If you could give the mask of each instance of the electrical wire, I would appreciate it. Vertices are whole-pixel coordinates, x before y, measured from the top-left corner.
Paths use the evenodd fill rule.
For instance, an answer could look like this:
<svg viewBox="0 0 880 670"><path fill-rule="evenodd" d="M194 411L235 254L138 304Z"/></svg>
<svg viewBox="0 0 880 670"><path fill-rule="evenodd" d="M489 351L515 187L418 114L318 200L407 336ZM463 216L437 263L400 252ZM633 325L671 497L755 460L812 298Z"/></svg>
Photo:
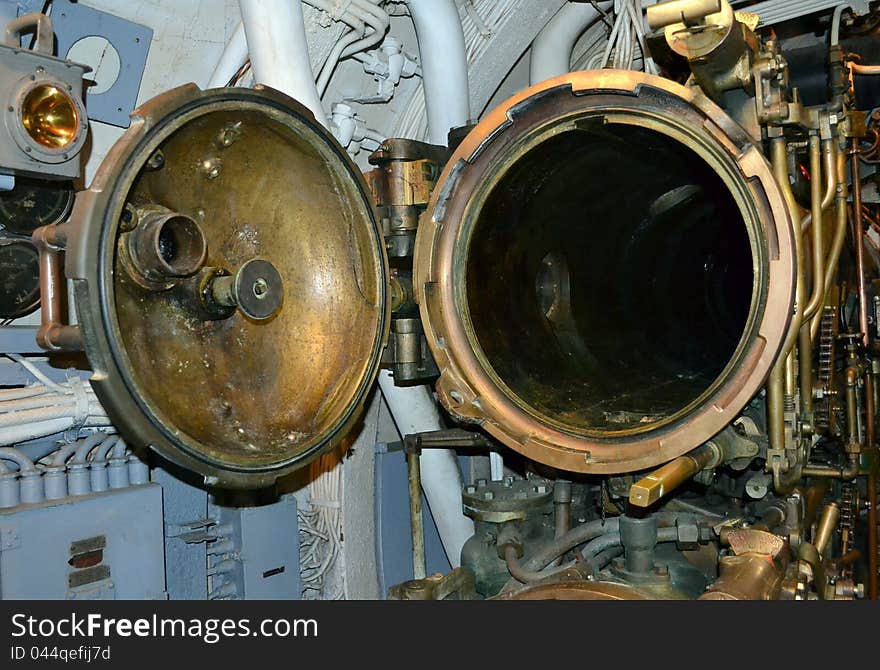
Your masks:
<svg viewBox="0 0 880 670"><path fill-rule="evenodd" d="M327 581L342 555L342 463L334 451L314 461L310 467L311 481L309 485L309 497L310 509L298 510L301 576L304 599L342 599L345 594L344 572L340 572L337 591L327 594Z"/></svg>
<svg viewBox="0 0 880 670"><path fill-rule="evenodd" d="M69 387L65 387L52 381L46 376L32 363L19 354L11 353L5 353L6 356L23 367L36 379L44 385L58 393L66 394L70 394L74 393L73 389Z"/></svg>
<svg viewBox="0 0 880 670"><path fill-rule="evenodd" d="M604 67L629 70L634 69L643 70L651 74L658 74L658 69L652 59L648 56L645 39L646 29L645 19L640 0L614 0L614 10L615 18L611 33L605 48L602 61Z"/></svg>
<svg viewBox="0 0 880 670"><path fill-rule="evenodd" d="M109 418L97 398L92 388L77 377L60 384L51 380L30 361L17 354L8 353L7 357L23 367L38 383L7 389L0 389L0 444L9 445L73 429L110 425Z"/></svg>

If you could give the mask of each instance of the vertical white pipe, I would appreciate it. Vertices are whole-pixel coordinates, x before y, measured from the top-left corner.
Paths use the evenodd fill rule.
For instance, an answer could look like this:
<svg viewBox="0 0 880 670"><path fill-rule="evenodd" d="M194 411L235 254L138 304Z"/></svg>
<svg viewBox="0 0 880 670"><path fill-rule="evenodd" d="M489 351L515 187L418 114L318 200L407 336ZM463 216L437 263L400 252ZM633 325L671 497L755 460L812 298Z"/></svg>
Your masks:
<svg viewBox="0 0 880 670"><path fill-rule="evenodd" d="M240 8L255 81L276 89L294 98L311 110L319 122L326 126L327 120L320 101L312 71L308 48L302 6L300 0L240 0Z"/></svg>
<svg viewBox="0 0 880 670"><path fill-rule="evenodd" d="M244 63L248 54L248 46L245 34L244 24L240 22L225 47L208 83L207 88L224 87L241 67Z"/></svg>
<svg viewBox="0 0 880 670"><path fill-rule="evenodd" d="M446 146L449 129L467 124L470 116L469 105L468 70L463 29L455 0L405 0L409 7L417 35L428 119L428 142Z"/></svg>
<svg viewBox="0 0 880 670"><path fill-rule="evenodd" d="M534 84L569 72L573 49L580 35L599 18L600 13L593 5L586 3L568 2L556 13L536 37L531 46L530 65L530 84ZM599 5L603 10L610 9L614 3L604 2Z"/></svg>
<svg viewBox="0 0 880 670"><path fill-rule="evenodd" d="M421 451L421 477L423 489L447 556L453 568L459 567L461 550L465 542L474 532L473 521L462 513L461 489L462 481L455 451L431 448ZM427 386L396 387L390 372L383 369L379 375L379 384L399 432L403 435L442 429L438 408Z"/></svg>

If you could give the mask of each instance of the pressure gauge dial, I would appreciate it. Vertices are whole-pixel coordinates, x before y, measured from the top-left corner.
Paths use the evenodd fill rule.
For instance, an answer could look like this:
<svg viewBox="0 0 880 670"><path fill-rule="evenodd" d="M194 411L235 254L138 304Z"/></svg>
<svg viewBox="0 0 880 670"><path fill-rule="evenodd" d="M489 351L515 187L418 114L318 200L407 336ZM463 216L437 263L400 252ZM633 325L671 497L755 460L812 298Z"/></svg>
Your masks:
<svg viewBox="0 0 880 670"><path fill-rule="evenodd" d="M40 303L39 252L29 241L14 241L0 244L0 319L15 319L28 315L37 309Z"/></svg>
<svg viewBox="0 0 880 670"><path fill-rule="evenodd" d="M37 227L58 223L67 218L73 202L74 194L72 182L58 182L18 177L15 186L11 191L0 192L0 226L12 234L30 236Z"/></svg>

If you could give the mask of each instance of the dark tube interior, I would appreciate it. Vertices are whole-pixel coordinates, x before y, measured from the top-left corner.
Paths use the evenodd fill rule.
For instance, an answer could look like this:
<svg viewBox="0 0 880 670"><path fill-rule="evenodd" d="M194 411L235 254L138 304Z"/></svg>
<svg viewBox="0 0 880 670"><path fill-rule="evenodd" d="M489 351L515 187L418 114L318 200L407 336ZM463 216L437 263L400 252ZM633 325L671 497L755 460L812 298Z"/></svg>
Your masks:
<svg viewBox="0 0 880 670"><path fill-rule="evenodd" d="M467 305L478 343L495 372L525 406L575 430L612 431L655 424L687 407L710 387L730 361L743 334L749 314L753 290L753 262L748 233L736 203L718 174L692 150L668 136L645 128L621 124L593 124L552 137L523 156L504 175L477 214L469 244L466 269Z"/></svg>

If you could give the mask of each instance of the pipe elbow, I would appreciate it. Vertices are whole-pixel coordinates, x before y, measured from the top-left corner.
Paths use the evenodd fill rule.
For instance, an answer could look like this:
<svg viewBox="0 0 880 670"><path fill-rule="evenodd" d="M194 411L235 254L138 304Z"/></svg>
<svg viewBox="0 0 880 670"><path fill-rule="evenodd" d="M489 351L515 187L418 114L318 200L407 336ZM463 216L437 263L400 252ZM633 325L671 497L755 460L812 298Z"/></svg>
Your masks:
<svg viewBox="0 0 880 670"><path fill-rule="evenodd" d="M463 28L455 0L407 0L418 40L428 118L428 142L446 146L449 129L468 124L470 118L467 56Z"/></svg>
<svg viewBox="0 0 880 670"><path fill-rule="evenodd" d="M33 461L27 457L24 453L17 449L9 447L0 448L0 461L8 461L16 464L20 473L32 472L36 470L36 467Z"/></svg>
<svg viewBox="0 0 880 670"><path fill-rule="evenodd" d="M536 37L531 46L530 65L530 84L534 85L547 79L564 74L570 71L572 53L578 39L583 32L598 20L601 8L609 7L611 3L604 2L595 6L591 4L568 2L555 14Z"/></svg>

